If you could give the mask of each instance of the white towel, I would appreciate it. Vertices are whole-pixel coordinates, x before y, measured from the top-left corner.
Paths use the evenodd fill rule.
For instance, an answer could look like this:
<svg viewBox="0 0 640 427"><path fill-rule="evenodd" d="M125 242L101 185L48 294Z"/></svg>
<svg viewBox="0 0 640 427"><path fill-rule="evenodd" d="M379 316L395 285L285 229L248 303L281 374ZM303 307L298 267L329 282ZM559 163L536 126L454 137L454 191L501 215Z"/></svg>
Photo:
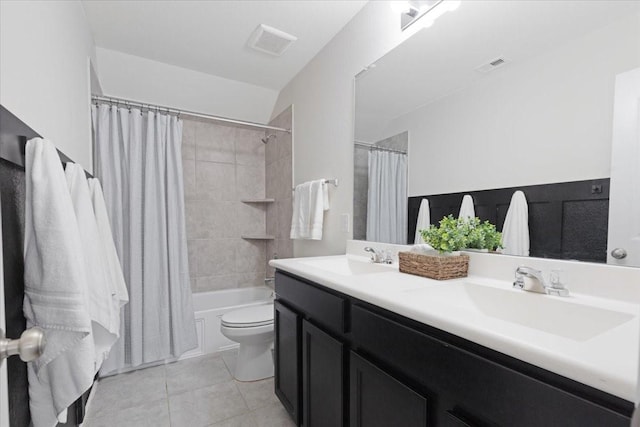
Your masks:
<svg viewBox="0 0 640 427"><path fill-rule="evenodd" d="M474 204L472 196L467 194L463 197L458 217L460 218L467 219L475 218L475 213Z"/></svg>
<svg viewBox="0 0 640 427"><path fill-rule="evenodd" d="M86 176L82 167L73 163L66 163L65 173L80 233L87 283L86 301L89 314L92 321L92 331L96 354L95 373L99 369L119 335L119 322L113 318L114 314L113 301L117 298L115 290L111 288L112 283L109 279L109 270L106 263L106 256L97 224Z"/></svg>
<svg viewBox="0 0 640 427"><path fill-rule="evenodd" d="M117 320L118 324L115 330L119 330L120 310L129 300L128 291L114 242L103 193L100 183L97 178L89 178L88 182L93 208L105 256L105 260L108 272L109 278L112 284L111 288L115 293Z"/></svg>
<svg viewBox="0 0 640 427"><path fill-rule="evenodd" d="M328 209L328 190L324 179L306 182L295 187L293 201L293 210L290 239L301 239L320 240L322 239L324 211Z"/></svg>
<svg viewBox="0 0 640 427"><path fill-rule="evenodd" d="M422 199L419 209L416 225L416 230L415 235L414 244L421 244L425 243L420 232L420 230L426 229L430 227L430 212L429 203L428 199Z"/></svg>
<svg viewBox="0 0 640 427"><path fill-rule="evenodd" d="M503 246L502 253L510 255L529 256L529 248L530 242L529 238L528 215L528 207L526 197L522 191L516 191L512 196L510 204L506 216L502 232L502 242Z"/></svg>
<svg viewBox="0 0 640 427"><path fill-rule="evenodd" d="M54 145L49 141L36 138L29 141L26 146L26 198L25 207L24 270L25 294L23 310L29 327L38 326L44 330L47 343L44 353L38 360L27 364L31 415L34 427L57 425L59 415L66 413L66 409L92 385L94 374L94 349L91 335L91 321L85 305L85 276L82 247L76 219L61 162Z"/></svg>

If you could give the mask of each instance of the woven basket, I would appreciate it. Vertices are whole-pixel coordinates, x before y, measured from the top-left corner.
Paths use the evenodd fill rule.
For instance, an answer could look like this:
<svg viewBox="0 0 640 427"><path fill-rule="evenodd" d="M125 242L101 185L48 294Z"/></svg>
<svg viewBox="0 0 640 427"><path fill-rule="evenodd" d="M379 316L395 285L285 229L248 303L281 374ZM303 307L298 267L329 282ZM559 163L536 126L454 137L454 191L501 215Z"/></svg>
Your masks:
<svg viewBox="0 0 640 427"><path fill-rule="evenodd" d="M468 273L469 255L442 256L434 255L428 255L410 252L399 252L399 271L405 273L411 274L438 280L445 280L457 278L466 277Z"/></svg>

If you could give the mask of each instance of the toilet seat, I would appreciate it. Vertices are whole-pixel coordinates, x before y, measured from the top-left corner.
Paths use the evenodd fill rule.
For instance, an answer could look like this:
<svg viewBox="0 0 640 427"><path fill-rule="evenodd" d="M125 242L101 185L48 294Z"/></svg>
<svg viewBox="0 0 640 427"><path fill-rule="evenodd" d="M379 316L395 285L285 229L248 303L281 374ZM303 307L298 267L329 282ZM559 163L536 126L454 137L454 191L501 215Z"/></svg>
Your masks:
<svg viewBox="0 0 640 427"><path fill-rule="evenodd" d="M273 324L274 320L274 309L273 304L265 304L232 311L224 314L221 319L222 326L229 328L250 328L264 326Z"/></svg>

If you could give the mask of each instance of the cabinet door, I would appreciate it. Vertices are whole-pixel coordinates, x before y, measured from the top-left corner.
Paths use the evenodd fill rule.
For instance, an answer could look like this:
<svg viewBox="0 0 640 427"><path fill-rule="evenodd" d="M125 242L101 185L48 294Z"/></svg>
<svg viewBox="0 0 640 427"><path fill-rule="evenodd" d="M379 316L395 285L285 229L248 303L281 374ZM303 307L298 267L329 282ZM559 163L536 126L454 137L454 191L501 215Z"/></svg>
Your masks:
<svg viewBox="0 0 640 427"><path fill-rule="evenodd" d="M303 321L303 363L303 426L308 427L339 427L344 425L344 389L345 381L343 344L307 321Z"/></svg>
<svg viewBox="0 0 640 427"><path fill-rule="evenodd" d="M300 396L301 392L300 373L300 334L301 320L300 316L276 300L274 306L274 324L275 376L274 381L276 394L297 425L300 425Z"/></svg>
<svg viewBox="0 0 640 427"><path fill-rule="evenodd" d="M415 427L424 427L428 425L427 416L427 400L419 394L356 354L351 351L350 378L350 427L385 427L392 426Z"/></svg>

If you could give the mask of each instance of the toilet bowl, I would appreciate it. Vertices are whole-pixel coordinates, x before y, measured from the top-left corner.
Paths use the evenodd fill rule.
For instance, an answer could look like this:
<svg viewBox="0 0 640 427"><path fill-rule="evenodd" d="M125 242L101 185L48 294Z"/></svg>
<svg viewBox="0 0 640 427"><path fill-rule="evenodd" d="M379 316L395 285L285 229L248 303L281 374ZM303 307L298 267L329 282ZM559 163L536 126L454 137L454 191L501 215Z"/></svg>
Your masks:
<svg viewBox="0 0 640 427"><path fill-rule="evenodd" d="M234 375L238 381L254 381L274 376L274 364L271 350L274 338L274 304L264 304L232 311L223 315L221 319L221 333L229 339L240 344Z"/></svg>

